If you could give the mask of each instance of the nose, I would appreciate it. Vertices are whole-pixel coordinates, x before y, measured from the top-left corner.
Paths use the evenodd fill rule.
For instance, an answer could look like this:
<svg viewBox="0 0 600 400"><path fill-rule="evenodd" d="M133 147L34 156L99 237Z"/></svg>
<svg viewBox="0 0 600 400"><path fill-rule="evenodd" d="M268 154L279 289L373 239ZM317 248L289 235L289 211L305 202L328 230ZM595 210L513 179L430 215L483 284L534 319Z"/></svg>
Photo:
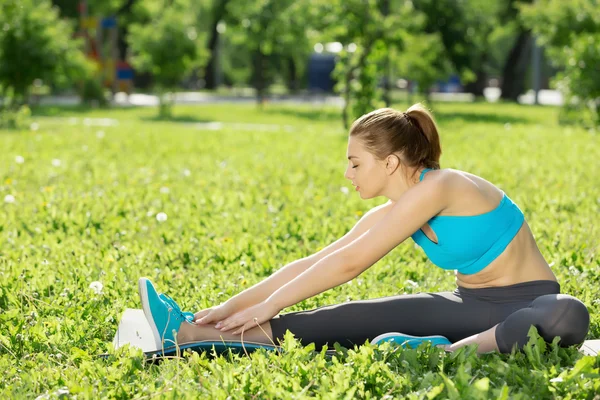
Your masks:
<svg viewBox="0 0 600 400"><path fill-rule="evenodd" d="M344 176L347 179L352 180L351 174L352 172L352 168L349 166L348 165L345 171Z"/></svg>

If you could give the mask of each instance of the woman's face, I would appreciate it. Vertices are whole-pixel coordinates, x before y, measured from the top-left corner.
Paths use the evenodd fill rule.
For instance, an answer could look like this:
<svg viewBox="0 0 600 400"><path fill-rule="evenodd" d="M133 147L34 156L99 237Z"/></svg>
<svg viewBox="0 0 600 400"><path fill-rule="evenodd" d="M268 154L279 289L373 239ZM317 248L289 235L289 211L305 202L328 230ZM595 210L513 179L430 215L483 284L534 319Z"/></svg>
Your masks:
<svg viewBox="0 0 600 400"><path fill-rule="evenodd" d="M385 168L380 161L376 160L374 156L365 149L360 141L354 137L349 137L347 153L348 165L345 172L344 177L350 180L354 186L358 188L361 198L367 199L380 196L383 189L387 181L386 177Z"/></svg>

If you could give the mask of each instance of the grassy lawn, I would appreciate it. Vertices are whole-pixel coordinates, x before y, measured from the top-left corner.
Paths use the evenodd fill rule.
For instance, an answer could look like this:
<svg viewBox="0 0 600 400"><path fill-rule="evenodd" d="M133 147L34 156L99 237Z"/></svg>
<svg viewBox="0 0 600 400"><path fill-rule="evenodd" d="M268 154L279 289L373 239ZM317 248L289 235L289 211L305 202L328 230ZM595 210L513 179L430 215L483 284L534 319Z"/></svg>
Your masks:
<svg viewBox="0 0 600 400"><path fill-rule="evenodd" d="M260 112L252 105L176 106L173 121L157 121L155 108L92 110L47 107L35 110L33 131L0 131L0 372L0 398L150 398L155 396L171 398L366 398L593 398L600 390L600 357L584 357L574 348L565 349L533 339L523 353L477 356L472 346L451 354L429 347L411 350L369 345L340 350L331 359L288 336L281 356L261 350L249 357L233 355L214 358L188 353L183 360L167 360L157 365L144 363L141 351L128 348L113 351L111 342L124 308L140 308L136 279L145 275L188 310L195 311L221 303L290 262L312 254L346 233L366 210L387 200L382 198L363 201L345 178L347 133L342 130L338 110L326 107L270 105ZM600 338L600 223L600 137L580 129L557 125L557 109L496 104L435 104L435 114L441 128L443 150L442 167L465 170L484 177L502 188L523 210L543 253L566 292L584 301L592 316L589 338ZM356 279L282 311L298 311L341 302L410 293L451 290L455 287L453 274L433 266L410 238ZM103 285L99 294L89 286L94 281ZM160 223L155 215L165 212L169 219ZM109 360L98 359L96 355L110 351Z"/></svg>

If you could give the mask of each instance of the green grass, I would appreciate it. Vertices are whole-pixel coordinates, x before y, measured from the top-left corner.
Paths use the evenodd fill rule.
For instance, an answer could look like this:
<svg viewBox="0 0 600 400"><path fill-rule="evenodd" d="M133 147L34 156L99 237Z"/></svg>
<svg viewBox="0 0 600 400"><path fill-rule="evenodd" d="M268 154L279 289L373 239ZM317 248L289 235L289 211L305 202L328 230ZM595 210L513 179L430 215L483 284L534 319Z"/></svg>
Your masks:
<svg viewBox="0 0 600 400"><path fill-rule="evenodd" d="M347 135L341 128L337 109L269 105L260 113L253 105L177 106L173 121L157 121L155 108L92 110L49 107L33 110L37 131L0 131L0 369L0 398L70 397L77 398L183 397L230 398L434 398L593 398L600 390L600 357L584 357L574 348L565 349L533 340L522 354L477 356L471 346L449 355L436 348L406 350L360 346L328 358L288 336L283 356L260 351L250 357L230 356L213 359L195 354L156 365L144 364L141 352L131 349L112 350L110 345L123 309L140 307L136 283L139 276L148 276L186 309L197 310L215 305L253 285L291 261L312 254L346 233L364 212L386 199L361 200L344 178ZM435 104L443 145L442 167L465 170L484 177L502 188L523 210L543 254L558 277L563 291L582 299L592 315L589 338L600 338L600 266L598 254L600 202L599 137L580 129L557 126L557 109L495 104ZM281 311L298 311L341 302L410 293L454 289L453 273L434 267L409 239L353 281ZM111 118L117 125L95 126L93 118ZM223 130L209 130L201 123L224 121ZM102 294L95 294L89 285L97 280L103 284ZM169 219L161 224L154 216L164 211ZM112 352L108 360L97 359L96 354ZM12 204L3 201L8 194L16 199ZM16 163L15 156L24 156L25 163Z"/></svg>

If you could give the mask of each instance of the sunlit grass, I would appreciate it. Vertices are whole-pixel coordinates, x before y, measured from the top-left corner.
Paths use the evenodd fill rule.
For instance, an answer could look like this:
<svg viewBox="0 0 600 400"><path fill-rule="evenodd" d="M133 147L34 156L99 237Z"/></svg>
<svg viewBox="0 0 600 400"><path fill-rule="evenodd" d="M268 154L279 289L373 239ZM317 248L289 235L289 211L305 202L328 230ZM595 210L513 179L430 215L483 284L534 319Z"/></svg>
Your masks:
<svg viewBox="0 0 600 400"><path fill-rule="evenodd" d="M34 110L34 131L0 131L0 368L0 397L5 398L76 394L80 397L128 397L158 394L181 397L242 398L319 397L426 397L499 398L564 397L571 394L584 399L599 391L599 358L585 359L574 349L551 348L544 354L535 345L527 353L510 356L488 355L478 358L470 348L448 356L436 349L408 351L362 347L329 361L290 339L286 356L260 352L251 357L209 359L195 355L183 361L168 361L156 366L144 366L140 352L119 352L104 362L95 355L108 351L123 309L140 307L136 285L139 276L147 276L185 308L194 311L219 303L259 281L287 263L316 252L348 231L363 213L386 199L362 200L343 176L347 139L336 108L268 105L261 112L253 105L224 105L176 106L173 121L157 121L155 108L98 110L45 108ZM600 192L598 136L576 128L557 126L557 109L493 104L434 104L443 143L442 167L470 171L498 185L522 208L541 249L559 279L563 290L585 302L593 318L589 338L600 338L600 265L598 258ZM434 267L409 239L356 279L282 311L289 312L352 300L455 288L453 274Z"/></svg>

